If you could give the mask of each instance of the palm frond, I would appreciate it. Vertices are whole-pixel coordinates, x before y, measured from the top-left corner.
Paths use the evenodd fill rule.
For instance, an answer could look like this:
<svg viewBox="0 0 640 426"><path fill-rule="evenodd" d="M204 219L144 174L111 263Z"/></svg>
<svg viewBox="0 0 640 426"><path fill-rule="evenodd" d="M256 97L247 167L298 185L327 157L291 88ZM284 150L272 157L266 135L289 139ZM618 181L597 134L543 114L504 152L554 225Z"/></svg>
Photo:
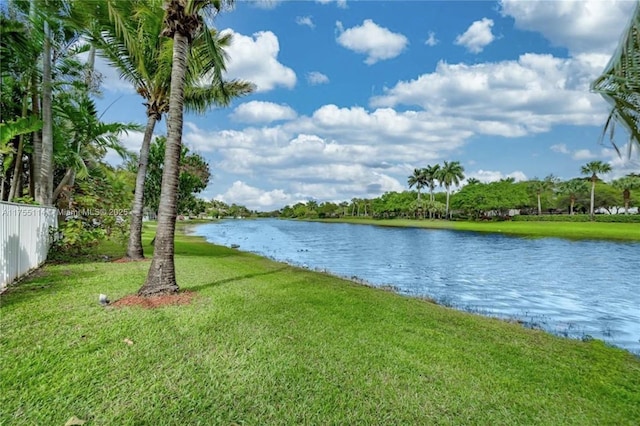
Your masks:
<svg viewBox="0 0 640 426"><path fill-rule="evenodd" d="M233 80L226 82L204 86L189 86L185 87L184 99L185 105L185 109L190 112L203 113L212 105L221 106L221 107L228 106L232 99L249 94L255 90L255 86L251 83L239 80Z"/></svg>
<svg viewBox="0 0 640 426"><path fill-rule="evenodd" d="M629 133L631 141L630 148L634 142L640 148L640 3L638 3L632 16L631 21L621 40L617 49L604 71L591 85L592 91L601 94L606 101L611 105L612 109L606 121L601 138L602 141L608 132L612 144L620 154L620 152L614 141L614 127L616 123L622 125Z"/></svg>

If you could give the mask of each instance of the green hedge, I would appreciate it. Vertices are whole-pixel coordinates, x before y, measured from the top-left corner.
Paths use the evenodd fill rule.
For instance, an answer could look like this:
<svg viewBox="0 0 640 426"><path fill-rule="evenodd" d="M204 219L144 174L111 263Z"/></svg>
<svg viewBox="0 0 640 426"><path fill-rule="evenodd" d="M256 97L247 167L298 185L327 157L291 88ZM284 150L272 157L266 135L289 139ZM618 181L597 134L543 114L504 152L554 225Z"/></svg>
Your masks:
<svg viewBox="0 0 640 426"><path fill-rule="evenodd" d="M517 215L512 218L513 221L526 221L537 222L541 221L550 222L588 222L590 219L589 215L581 214L577 214L575 215L544 215L540 216L536 215ZM595 222L622 223L640 223L640 214L632 214L628 215L620 214L604 215L595 215Z"/></svg>

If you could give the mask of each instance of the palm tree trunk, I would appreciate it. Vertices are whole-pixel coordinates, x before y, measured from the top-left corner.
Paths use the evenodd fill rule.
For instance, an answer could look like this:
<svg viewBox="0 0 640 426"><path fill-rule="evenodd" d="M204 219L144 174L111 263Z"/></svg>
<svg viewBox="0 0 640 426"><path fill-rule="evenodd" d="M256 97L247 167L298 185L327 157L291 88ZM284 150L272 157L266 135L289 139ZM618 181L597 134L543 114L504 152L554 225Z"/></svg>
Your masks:
<svg viewBox="0 0 640 426"><path fill-rule="evenodd" d="M146 176L150 146L151 141L156 122L160 115L153 113L148 113L148 120L140 152L133 204L132 208L129 239L126 258L137 260L144 258L144 254L141 237L142 233L142 225L144 202L144 184Z"/></svg>
<svg viewBox="0 0 640 426"><path fill-rule="evenodd" d="M570 215L573 215L574 213L574 206L575 200L572 196L570 199Z"/></svg>
<svg viewBox="0 0 640 426"><path fill-rule="evenodd" d="M594 214L595 194L595 186L596 182L595 179L592 179L592 183L590 199L590 220L593 221L595 213Z"/></svg>
<svg viewBox="0 0 640 426"><path fill-rule="evenodd" d="M19 137L18 149L15 157L14 164L13 176L10 189L8 196L8 201L11 202L13 198L15 198L19 188L22 177L22 172L24 145L24 134L21 134ZM23 99L22 113L22 117L26 117L27 113L27 98Z"/></svg>
<svg viewBox="0 0 640 426"><path fill-rule="evenodd" d="M449 201L450 195L449 186L446 186L446 207L445 218L451 219L449 209Z"/></svg>
<svg viewBox="0 0 640 426"><path fill-rule="evenodd" d="M39 198L40 184L40 172L42 152L42 135L40 130L33 132L33 149L32 164L30 176L30 195L34 200ZM32 112L34 116L40 118L40 100L38 94L38 84L37 77L34 73L31 84Z"/></svg>
<svg viewBox="0 0 640 426"><path fill-rule="evenodd" d="M625 215L627 215L630 213L628 212L630 201L630 191L628 188L623 191L623 196L625 208Z"/></svg>
<svg viewBox="0 0 640 426"><path fill-rule="evenodd" d="M154 255L145 284L139 289L138 294L142 296L147 296L158 294L176 293L179 289L175 276L174 247L177 194L179 177L181 142L183 126L184 83L187 66L187 55L189 44L186 36L177 31L174 35L173 57L168 122L168 135L165 152L165 159L158 216L158 224L154 248Z"/></svg>
<svg viewBox="0 0 640 426"><path fill-rule="evenodd" d="M538 215L540 216L542 214L541 211L541 195L539 192L537 195L537 199Z"/></svg>
<svg viewBox="0 0 640 426"><path fill-rule="evenodd" d="M40 169L40 188L38 202L43 205L48 206L52 204L53 178L53 140L52 117L52 93L51 70L51 36L48 23L49 22L45 21L44 28L43 66L42 95L43 132L42 135L42 155Z"/></svg>

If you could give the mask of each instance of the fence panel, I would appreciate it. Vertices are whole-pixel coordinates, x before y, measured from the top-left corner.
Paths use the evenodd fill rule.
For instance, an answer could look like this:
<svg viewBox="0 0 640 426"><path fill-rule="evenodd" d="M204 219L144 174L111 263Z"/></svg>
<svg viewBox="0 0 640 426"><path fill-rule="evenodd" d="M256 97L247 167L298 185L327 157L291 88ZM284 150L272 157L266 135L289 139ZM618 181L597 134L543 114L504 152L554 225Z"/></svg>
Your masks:
<svg viewBox="0 0 640 426"><path fill-rule="evenodd" d="M50 243L49 228L57 226L57 208L46 207L0 202L0 292L6 289L13 281L42 264L46 259Z"/></svg>

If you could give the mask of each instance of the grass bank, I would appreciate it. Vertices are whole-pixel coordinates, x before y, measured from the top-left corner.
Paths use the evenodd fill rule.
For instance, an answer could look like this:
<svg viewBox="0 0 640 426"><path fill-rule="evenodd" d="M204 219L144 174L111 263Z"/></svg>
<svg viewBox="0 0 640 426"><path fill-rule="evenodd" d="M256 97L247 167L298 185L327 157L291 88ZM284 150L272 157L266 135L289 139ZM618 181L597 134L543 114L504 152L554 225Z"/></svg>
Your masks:
<svg viewBox="0 0 640 426"><path fill-rule="evenodd" d="M179 235L176 244L176 265L181 288L198 293L191 305L147 310L138 307L104 308L97 303L98 293L106 293L114 300L136 291L143 281L150 263L79 262L72 264L51 264L0 297L0 424L25 425L62 425L73 416L88 420L88 425L263 424L549 424L636 424L640 416L640 360L629 353L597 341L585 342L563 339L498 320L473 315L301 269L230 249L211 245L198 238ZM102 247L102 255L123 255L121 247Z"/></svg>
<svg viewBox="0 0 640 426"><path fill-rule="evenodd" d="M434 229L447 229L465 231L496 233L529 237L553 237L575 239L602 239L624 241L640 241L640 224L634 223L571 222L522 222L514 221L492 222L452 221L436 220L388 219L342 218L340 219L322 219L323 222L337 222L395 227L410 227Z"/></svg>

